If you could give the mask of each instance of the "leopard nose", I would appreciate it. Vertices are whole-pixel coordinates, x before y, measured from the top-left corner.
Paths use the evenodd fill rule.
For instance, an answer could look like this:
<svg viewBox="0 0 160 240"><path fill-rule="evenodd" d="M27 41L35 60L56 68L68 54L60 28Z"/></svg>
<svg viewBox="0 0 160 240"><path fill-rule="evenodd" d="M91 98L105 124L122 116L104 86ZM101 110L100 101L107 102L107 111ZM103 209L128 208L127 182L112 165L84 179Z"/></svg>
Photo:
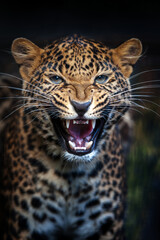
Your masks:
<svg viewBox="0 0 160 240"><path fill-rule="evenodd" d="M80 103L73 100L71 100L71 102L75 110L80 117L82 117L87 111L91 103L91 100L86 102Z"/></svg>

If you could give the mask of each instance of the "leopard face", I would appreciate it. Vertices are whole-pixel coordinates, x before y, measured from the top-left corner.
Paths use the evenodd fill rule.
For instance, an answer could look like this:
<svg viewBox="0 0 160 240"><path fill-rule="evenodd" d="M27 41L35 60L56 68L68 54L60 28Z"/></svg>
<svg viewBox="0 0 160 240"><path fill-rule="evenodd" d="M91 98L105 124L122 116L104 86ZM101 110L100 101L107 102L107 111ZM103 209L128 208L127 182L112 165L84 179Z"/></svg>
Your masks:
<svg viewBox="0 0 160 240"><path fill-rule="evenodd" d="M42 49L37 46L28 40L21 38L14 41L12 47L12 53L17 63L20 64L20 72L23 79L24 96L27 96L26 101L36 108L35 114L41 118L43 114L43 121L49 122L48 130L56 136L63 151L74 156L84 156L88 154L92 154L97 148L100 139L109 132L111 128L124 114L130 105L130 88L129 77L132 71L132 66L140 56L142 49L141 42L137 39L131 39L114 49L110 49L102 44L82 37L73 36L61 39Z"/></svg>

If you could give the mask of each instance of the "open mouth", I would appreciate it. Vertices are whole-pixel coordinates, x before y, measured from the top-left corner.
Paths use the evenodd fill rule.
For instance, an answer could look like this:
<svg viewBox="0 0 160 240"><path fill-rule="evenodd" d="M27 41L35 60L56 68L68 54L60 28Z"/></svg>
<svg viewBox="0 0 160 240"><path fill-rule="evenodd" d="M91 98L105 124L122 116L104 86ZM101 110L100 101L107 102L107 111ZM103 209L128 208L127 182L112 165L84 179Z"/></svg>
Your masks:
<svg viewBox="0 0 160 240"><path fill-rule="evenodd" d="M62 144L66 149L68 152L77 155L84 155L93 151L96 146L97 142L98 139L103 128L105 122L104 119L96 119L98 120L88 119L79 118L77 119L70 120L60 119L51 119L54 126L56 132Z"/></svg>

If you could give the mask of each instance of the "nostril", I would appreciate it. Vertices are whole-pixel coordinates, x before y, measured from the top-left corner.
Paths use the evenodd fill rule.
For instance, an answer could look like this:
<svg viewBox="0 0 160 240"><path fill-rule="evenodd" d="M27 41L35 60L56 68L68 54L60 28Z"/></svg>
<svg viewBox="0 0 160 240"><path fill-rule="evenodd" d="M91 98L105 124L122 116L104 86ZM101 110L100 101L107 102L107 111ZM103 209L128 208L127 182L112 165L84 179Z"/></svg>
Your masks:
<svg viewBox="0 0 160 240"><path fill-rule="evenodd" d="M82 117L87 111L91 103L91 101L81 103L71 100L71 102L74 108L78 115Z"/></svg>

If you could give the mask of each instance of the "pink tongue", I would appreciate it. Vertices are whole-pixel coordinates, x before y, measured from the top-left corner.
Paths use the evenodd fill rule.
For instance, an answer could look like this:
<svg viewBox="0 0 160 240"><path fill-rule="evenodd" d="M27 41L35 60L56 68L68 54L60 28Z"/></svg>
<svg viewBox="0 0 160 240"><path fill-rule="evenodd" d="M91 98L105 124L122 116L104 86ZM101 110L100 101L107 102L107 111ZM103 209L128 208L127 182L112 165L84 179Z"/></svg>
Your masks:
<svg viewBox="0 0 160 240"><path fill-rule="evenodd" d="M74 138L78 138L81 139L85 138L90 135L93 129L92 128L92 123L90 119L88 124L73 124L73 121L75 120L70 120L70 125L68 130L69 130L70 135L74 137Z"/></svg>

